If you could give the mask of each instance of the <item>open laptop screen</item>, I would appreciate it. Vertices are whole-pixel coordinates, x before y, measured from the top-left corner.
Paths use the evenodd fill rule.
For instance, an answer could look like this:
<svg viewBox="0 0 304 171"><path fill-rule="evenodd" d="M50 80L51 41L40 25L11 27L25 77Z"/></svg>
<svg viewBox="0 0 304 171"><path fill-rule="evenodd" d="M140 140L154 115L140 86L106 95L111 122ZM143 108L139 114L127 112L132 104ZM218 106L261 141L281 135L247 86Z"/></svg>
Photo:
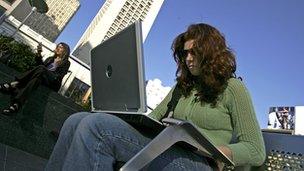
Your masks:
<svg viewBox="0 0 304 171"><path fill-rule="evenodd" d="M124 113L142 113L146 112L145 83L142 43L141 21L137 21L93 49L91 51L91 65L92 99L92 110L95 112Z"/></svg>

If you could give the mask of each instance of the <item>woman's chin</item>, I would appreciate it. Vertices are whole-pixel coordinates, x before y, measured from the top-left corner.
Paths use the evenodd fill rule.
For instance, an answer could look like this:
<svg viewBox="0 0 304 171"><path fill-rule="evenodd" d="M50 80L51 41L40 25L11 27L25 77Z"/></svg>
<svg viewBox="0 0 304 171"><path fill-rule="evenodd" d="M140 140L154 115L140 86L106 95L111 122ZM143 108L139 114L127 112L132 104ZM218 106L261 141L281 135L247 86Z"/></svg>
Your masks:
<svg viewBox="0 0 304 171"><path fill-rule="evenodd" d="M199 76L200 75L200 71L195 69L190 69L190 73L194 76Z"/></svg>

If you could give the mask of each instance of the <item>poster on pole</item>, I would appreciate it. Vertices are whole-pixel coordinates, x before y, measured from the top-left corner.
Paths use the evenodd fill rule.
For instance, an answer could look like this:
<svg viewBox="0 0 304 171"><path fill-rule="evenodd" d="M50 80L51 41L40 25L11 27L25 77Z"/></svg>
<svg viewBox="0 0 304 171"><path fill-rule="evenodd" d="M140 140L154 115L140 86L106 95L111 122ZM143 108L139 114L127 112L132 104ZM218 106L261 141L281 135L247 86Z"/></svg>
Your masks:
<svg viewBox="0 0 304 171"><path fill-rule="evenodd" d="M281 106L279 107L271 107L269 108L268 117L268 124L267 128L270 129L276 129L289 130L293 131L295 128L295 107L293 106Z"/></svg>

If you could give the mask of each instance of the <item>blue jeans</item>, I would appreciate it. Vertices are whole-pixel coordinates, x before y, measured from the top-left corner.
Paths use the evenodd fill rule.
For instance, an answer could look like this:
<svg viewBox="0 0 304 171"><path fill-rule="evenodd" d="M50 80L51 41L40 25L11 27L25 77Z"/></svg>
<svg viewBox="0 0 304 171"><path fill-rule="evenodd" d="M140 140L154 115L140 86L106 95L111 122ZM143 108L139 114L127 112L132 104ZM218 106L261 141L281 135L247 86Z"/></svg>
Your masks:
<svg viewBox="0 0 304 171"><path fill-rule="evenodd" d="M130 159L150 142L151 138L145 136L130 125L119 118L113 115L101 113L89 113L83 112L74 114L66 120L62 128L57 142L52 153L45 170L49 171L70 170L76 171L101 170L109 171L113 170L113 166L117 161L121 162L125 162ZM207 161L204 157L195 154L191 152L178 147L174 146L152 161L145 169L150 170L212 170Z"/></svg>

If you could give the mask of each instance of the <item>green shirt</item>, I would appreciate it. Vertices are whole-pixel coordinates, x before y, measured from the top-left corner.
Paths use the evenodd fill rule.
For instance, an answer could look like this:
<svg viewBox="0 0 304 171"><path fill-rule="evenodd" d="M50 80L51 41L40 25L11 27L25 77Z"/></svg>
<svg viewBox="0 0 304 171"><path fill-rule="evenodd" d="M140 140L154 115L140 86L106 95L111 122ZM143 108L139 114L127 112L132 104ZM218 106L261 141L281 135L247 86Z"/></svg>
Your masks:
<svg viewBox="0 0 304 171"><path fill-rule="evenodd" d="M265 159L265 149L264 142L249 93L242 81L231 77L228 82L228 86L220 97L215 108L208 104L203 105L195 99L196 90L192 91L189 97L185 98L183 95L179 100L174 112L174 118L187 120L195 124L202 134L206 135L216 146L226 145L232 152L233 160L237 166L244 165L255 165L253 166L261 165ZM173 88L172 89L162 102L148 115L151 117L160 120L167 110L167 104L171 99ZM237 137L237 142L233 144L230 144L233 132Z"/></svg>

